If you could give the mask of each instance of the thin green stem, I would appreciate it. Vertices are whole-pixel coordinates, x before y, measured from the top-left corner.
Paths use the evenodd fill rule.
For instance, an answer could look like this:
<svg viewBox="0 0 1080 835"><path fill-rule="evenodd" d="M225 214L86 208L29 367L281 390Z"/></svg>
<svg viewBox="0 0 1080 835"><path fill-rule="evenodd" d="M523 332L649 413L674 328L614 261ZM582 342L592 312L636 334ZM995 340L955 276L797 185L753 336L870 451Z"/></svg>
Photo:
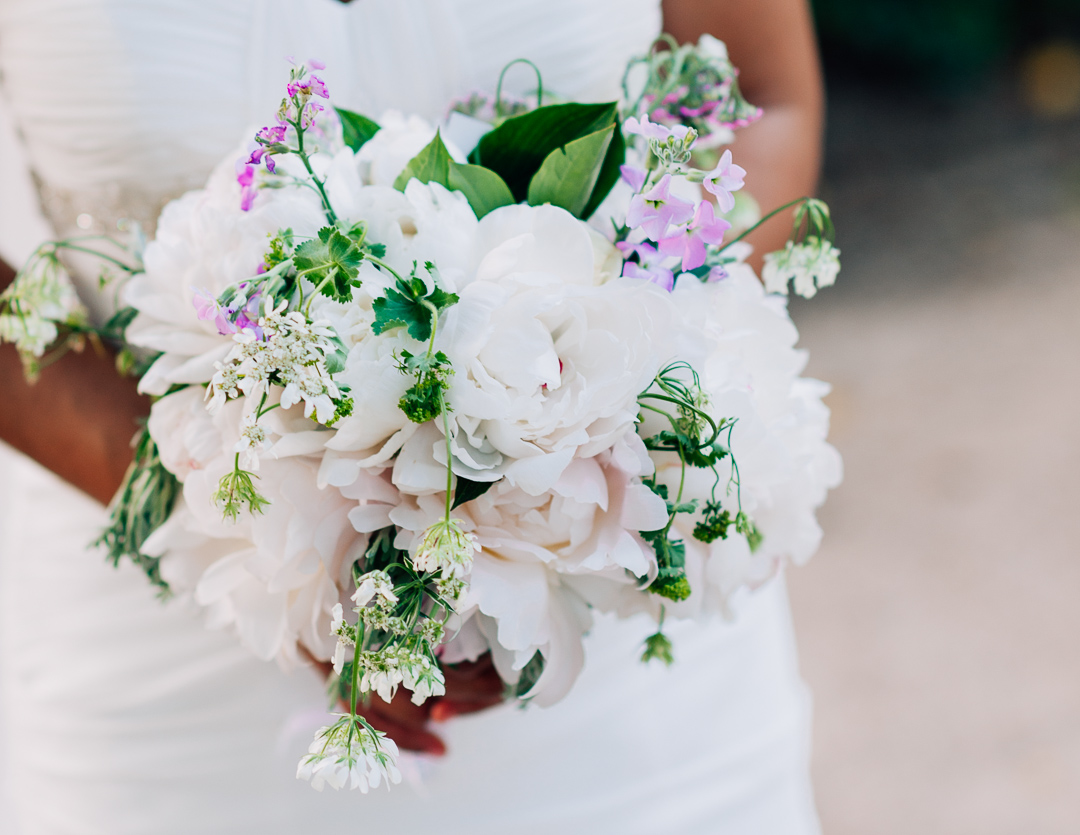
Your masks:
<svg viewBox="0 0 1080 835"><path fill-rule="evenodd" d="M302 117L298 116L297 120L291 123L297 132L297 144L296 155L299 156L306 170L311 178L321 197L327 218L331 225L337 225L337 217L332 207L322 181L315 175L308 156L304 149L304 135L305 131L302 125ZM298 112L302 112L298 103L294 102L298 108Z"/></svg>
<svg viewBox="0 0 1080 835"><path fill-rule="evenodd" d="M806 197L802 197L783 205L767 214L754 224L727 243L717 252L722 255L726 250L746 237L772 218L780 213L801 203L807 202L810 198Z"/></svg>
<svg viewBox="0 0 1080 835"><path fill-rule="evenodd" d="M402 276L392 267L381 259L367 253L365 253L365 258L376 266L387 271L399 280L403 280Z"/></svg>
<svg viewBox="0 0 1080 835"><path fill-rule="evenodd" d="M543 94L542 77L539 68L530 60L523 58L518 58L508 63L501 71L498 79L495 94L495 114L498 119L502 114L502 97L501 93L504 78L508 70L516 64L521 63L527 64L535 71L537 78L537 108L541 107Z"/></svg>
<svg viewBox="0 0 1080 835"><path fill-rule="evenodd" d="M360 679L359 673L360 665L360 657L366 637L362 618L358 617L356 627L356 636L354 648L354 656L351 673L350 702L350 713L353 718L357 718L357 703Z"/></svg>
<svg viewBox="0 0 1080 835"><path fill-rule="evenodd" d="M453 482L451 440L450 428L448 414L443 394L440 388L439 399L440 408L442 415L445 437L447 460L447 480L445 504L445 520L449 524L452 505L452 490Z"/></svg>

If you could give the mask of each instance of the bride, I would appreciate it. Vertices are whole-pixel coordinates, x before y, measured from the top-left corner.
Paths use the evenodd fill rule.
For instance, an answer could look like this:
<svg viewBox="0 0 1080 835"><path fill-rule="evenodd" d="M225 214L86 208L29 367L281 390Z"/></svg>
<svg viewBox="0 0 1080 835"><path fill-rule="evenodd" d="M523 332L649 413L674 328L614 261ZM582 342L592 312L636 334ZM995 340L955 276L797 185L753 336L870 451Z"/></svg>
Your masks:
<svg viewBox="0 0 1080 835"><path fill-rule="evenodd" d="M484 663L448 674L447 697L418 709L401 699L372 705L371 721L418 755L402 760L406 781L388 794L322 796L292 778L297 756L325 716L325 696L317 669L284 672L250 657L228 633L207 631L183 603L159 604L139 571L124 563L116 571L85 547L104 523L104 509L130 460L129 437L149 405L93 351L66 357L27 388L13 349L0 348L0 437L30 458L0 447L0 826L8 833L308 833L341 824L391 832L532 833L719 833L797 835L818 831L808 781L808 700L798 676L782 578L743 598L736 622L673 626L680 662L666 671L635 664L642 625L600 619L587 643L588 665L571 695L552 709L497 707L499 683ZM149 231L164 203L201 184L213 166L276 101L287 54L321 59L340 104L373 115L393 106L438 119L446 102L473 89L489 89L508 61L527 56L542 69L545 87L577 100L614 99L626 59L646 51L662 28L685 42L709 31L728 42L748 98L768 115L740 136L739 161L759 177L749 186L764 207L812 192L818 164L821 93L806 0L418 0L46 0L0 0L0 257L0 289L41 240L138 221ZM73 266L90 309L102 316L110 302ZM754 241L761 252L779 247L788 229L781 218Z"/></svg>

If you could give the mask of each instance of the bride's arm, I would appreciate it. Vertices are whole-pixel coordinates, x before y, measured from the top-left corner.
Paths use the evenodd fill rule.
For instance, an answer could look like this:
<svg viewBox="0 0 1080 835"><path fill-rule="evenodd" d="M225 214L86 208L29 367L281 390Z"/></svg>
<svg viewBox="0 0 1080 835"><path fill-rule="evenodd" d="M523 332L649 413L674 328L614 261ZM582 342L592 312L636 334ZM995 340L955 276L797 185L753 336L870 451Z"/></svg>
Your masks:
<svg viewBox="0 0 1080 835"><path fill-rule="evenodd" d="M740 131L733 150L735 161L749 172L745 182L764 212L803 196L814 194L820 170L824 95L812 19L807 0L663 0L664 29L681 42L693 42L706 32L726 42L732 62L740 71L740 86L748 101L764 108L764 116L756 123ZM791 216L787 213L768 222L750 238L755 247L757 266L763 253L782 247L790 231Z"/></svg>
<svg viewBox="0 0 1080 835"><path fill-rule="evenodd" d="M67 355L60 361L44 369L38 381L32 386L25 382L20 361L13 345L4 343L0 348L0 439L26 454L102 503L107 503L118 488L132 456L130 442L137 429L137 420L149 413L149 400L137 393L135 380L121 377L116 372L111 355L101 355L89 347L80 353ZM14 272L9 265L0 260L0 291L14 279Z"/></svg>

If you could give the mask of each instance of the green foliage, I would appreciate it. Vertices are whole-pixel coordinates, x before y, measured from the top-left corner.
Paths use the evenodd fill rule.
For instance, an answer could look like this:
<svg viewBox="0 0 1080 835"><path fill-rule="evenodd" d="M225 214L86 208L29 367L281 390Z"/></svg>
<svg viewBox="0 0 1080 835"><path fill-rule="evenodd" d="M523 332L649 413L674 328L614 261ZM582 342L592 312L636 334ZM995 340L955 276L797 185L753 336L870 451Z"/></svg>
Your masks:
<svg viewBox="0 0 1080 835"><path fill-rule="evenodd" d="M467 502L477 498L485 493L498 482L494 481L477 482L458 476L454 490L454 498L451 510L455 509L459 506Z"/></svg>
<svg viewBox="0 0 1080 835"><path fill-rule="evenodd" d="M693 425L683 419L677 419L678 429L664 430L644 440L646 448L653 451L665 451L678 453L688 466L700 468L711 468L728 455L728 450L718 441L708 442L701 439Z"/></svg>
<svg viewBox="0 0 1080 835"><path fill-rule="evenodd" d="M552 153L588 136L611 129L611 137L599 157L584 156L593 159L595 170L590 169L586 178L590 184L590 195L581 205L578 216L587 217L597 207L617 180L619 167L625 160L625 147L618 125L616 104L585 104L569 103L545 106L508 119L484 136L470 155L470 161L495 171L505 182L516 201L530 200L530 185ZM555 191L550 169L534 195L538 200ZM584 149L573 153L575 166L583 165L578 158ZM568 189L581 183L567 184Z"/></svg>
<svg viewBox="0 0 1080 835"><path fill-rule="evenodd" d="M641 659L644 664L654 660L659 660L669 667L674 661L673 649L671 642L663 632L659 631L647 637Z"/></svg>
<svg viewBox="0 0 1080 835"><path fill-rule="evenodd" d="M342 397L341 399L334 401L335 407L335 412L331 419L326 425L330 427L334 426L339 420L352 414L354 406L352 398L348 397Z"/></svg>
<svg viewBox="0 0 1080 835"><path fill-rule="evenodd" d="M399 407L412 422L420 424L432 420L441 414L443 402L442 396L449 377L454 372L447 356L442 352L413 355L407 351L402 351L399 369L404 373L413 375L417 381L406 392L399 401Z"/></svg>
<svg viewBox="0 0 1080 835"><path fill-rule="evenodd" d="M293 257L293 231L290 227L279 231L276 235L270 236L269 248L264 255L263 260L267 271L271 270L287 260Z"/></svg>
<svg viewBox="0 0 1080 835"><path fill-rule="evenodd" d="M429 292L423 279L416 275L416 265L409 279L397 279L396 288L388 288L384 296L373 301L375 318L372 329L375 334L380 334L389 329L401 326L406 327L410 335L419 341L428 341L431 337L433 328L441 311L458 301L457 295L446 292L437 287ZM430 272L434 272L434 265L429 263L424 266Z"/></svg>
<svg viewBox="0 0 1080 835"><path fill-rule="evenodd" d="M530 205L541 205L547 203L563 208L576 216L581 216L592 194L615 129L613 124L603 129L574 140L550 152L529 184L527 197Z"/></svg>
<svg viewBox="0 0 1080 835"><path fill-rule="evenodd" d="M367 117L357 113L341 108L334 108L341 120L344 142L355 153L381 129L380 125Z"/></svg>
<svg viewBox="0 0 1080 835"><path fill-rule="evenodd" d="M729 511L722 508L719 502L714 500L706 503L703 513L703 520L697 523L693 532L694 538L705 543L711 543L719 539L727 539L728 530L733 521Z"/></svg>
<svg viewBox="0 0 1080 835"><path fill-rule="evenodd" d="M453 161L438 132L432 141L411 160L395 181L394 187L403 192L410 180L415 179L423 183L436 182L450 190L462 192L479 219L494 209L514 202L514 198L506 184L499 175L489 169L475 165L460 164Z"/></svg>
<svg viewBox="0 0 1080 835"><path fill-rule="evenodd" d="M336 301L344 303L352 300L352 287L360 285L357 280L358 268L365 256L356 242L333 226L326 226L319 230L318 237L304 242L295 249L294 261L300 276L312 282L320 292Z"/></svg>
<svg viewBox="0 0 1080 835"><path fill-rule="evenodd" d="M167 520L181 491L180 482L162 465L157 447L145 426L136 438L134 459L127 471L120 489L111 505L108 525L99 538L93 543L93 547L104 546L111 564L117 567L121 558L128 558L143 570L162 596L168 595L169 587L160 574L160 558L148 556L141 551L147 538Z"/></svg>
<svg viewBox="0 0 1080 835"><path fill-rule="evenodd" d="M403 192L407 184L414 178L423 183L435 182L448 187L450 165L453 161L441 138L438 130L432 141L413 157L396 179L394 183L394 188Z"/></svg>
<svg viewBox="0 0 1080 835"><path fill-rule="evenodd" d="M598 172L591 195L584 208L578 216L585 219L591 217L621 177L620 167L626 160L626 143L621 127L616 126L612 134L612 138Z"/></svg>
<svg viewBox="0 0 1080 835"><path fill-rule="evenodd" d="M746 539L751 552L756 552L760 546L763 540L763 535L745 512L739 511L735 518L735 523L737 532L743 535Z"/></svg>
<svg viewBox="0 0 1080 835"><path fill-rule="evenodd" d="M255 474L240 468L238 454L233 469L224 475L219 482L218 488L212 497L213 503L222 510L224 517L236 521L242 508L246 506L251 514L261 513L270 502L258 492L253 482L258 478Z"/></svg>
<svg viewBox="0 0 1080 835"><path fill-rule="evenodd" d="M659 568L657 577L649 587L649 591L675 601L680 601L689 597L691 590L685 571L685 543L681 540L669 538L669 532L676 513L694 513L698 507L695 499L689 502L672 502L669 497L667 486L657 482L654 475L651 479L642 480L644 484L665 501L669 514L669 520L666 526L656 531L642 531L638 534L653 547Z"/></svg>
<svg viewBox="0 0 1080 835"><path fill-rule="evenodd" d="M481 166L452 162L449 167L448 182L447 186L450 190L459 191L465 196L477 217L481 218L494 209L515 203L509 188L498 174Z"/></svg>
<svg viewBox="0 0 1080 835"><path fill-rule="evenodd" d="M544 658L540 651L536 651L532 657L522 670L517 683L510 687L510 695L521 700L535 685L539 681L545 666Z"/></svg>
<svg viewBox="0 0 1080 835"><path fill-rule="evenodd" d="M685 565L685 544L682 540L670 539L665 530L651 537L642 534L653 546L656 553L659 569L657 577L649 587L650 592L677 602L687 599L691 593L691 588L686 576Z"/></svg>

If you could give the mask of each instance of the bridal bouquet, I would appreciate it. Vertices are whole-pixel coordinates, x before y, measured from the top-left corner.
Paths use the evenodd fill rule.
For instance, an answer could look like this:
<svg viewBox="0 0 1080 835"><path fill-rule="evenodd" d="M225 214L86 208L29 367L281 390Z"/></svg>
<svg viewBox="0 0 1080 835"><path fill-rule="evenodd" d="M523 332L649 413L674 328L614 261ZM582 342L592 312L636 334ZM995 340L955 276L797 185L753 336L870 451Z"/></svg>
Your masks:
<svg viewBox="0 0 1080 835"><path fill-rule="evenodd" d="M125 275L124 306L103 333L123 343L122 364L156 400L102 542L114 560L132 557L162 590L191 596L215 626L230 626L256 655L290 665L305 656L332 661L343 712L318 733L297 774L314 784L367 788L398 780L394 743L364 721L363 700L409 690L416 703L445 692L441 666L490 655L511 696L549 706L567 694L581 669L592 610L652 616L659 626L644 642L644 659L672 660L663 620L725 609L736 590L765 582L784 559L806 560L821 539L814 512L839 477L838 457L826 441L825 385L797 377L805 362L782 298L789 281L805 296L835 280L838 265L827 208L816 199L797 201L793 240L767 259L764 288L743 260L749 250L732 226L745 173L722 147L759 112L742 100L722 43L706 39L636 60L628 70L624 102L592 104L520 100L482 93L455 103L441 126L391 111L373 119L331 106L318 62L293 67L277 118L214 172L206 186L166 206L151 244L105 262ZM17 342L30 368L95 335L61 268L62 250L92 244L68 240L43 247L0 301L0 337Z"/></svg>

